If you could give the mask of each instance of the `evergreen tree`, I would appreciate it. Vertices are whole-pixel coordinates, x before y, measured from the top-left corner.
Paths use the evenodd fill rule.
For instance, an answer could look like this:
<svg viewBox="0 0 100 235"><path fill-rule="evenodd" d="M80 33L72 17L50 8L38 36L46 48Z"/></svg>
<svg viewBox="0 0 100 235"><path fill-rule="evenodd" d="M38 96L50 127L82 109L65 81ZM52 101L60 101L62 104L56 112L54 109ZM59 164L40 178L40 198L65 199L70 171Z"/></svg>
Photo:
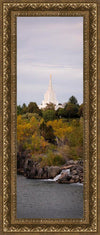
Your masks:
<svg viewBox="0 0 100 235"><path fill-rule="evenodd" d="M70 97L68 102L75 105L78 105L78 102L76 98L74 97L76 96L72 96Z"/></svg>

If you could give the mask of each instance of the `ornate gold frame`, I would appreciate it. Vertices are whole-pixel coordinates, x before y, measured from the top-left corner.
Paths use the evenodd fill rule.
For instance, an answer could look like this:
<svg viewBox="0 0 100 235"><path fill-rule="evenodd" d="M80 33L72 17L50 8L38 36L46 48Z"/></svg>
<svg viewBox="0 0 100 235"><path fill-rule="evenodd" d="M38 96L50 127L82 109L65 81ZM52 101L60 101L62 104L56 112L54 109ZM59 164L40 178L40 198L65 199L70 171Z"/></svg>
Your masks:
<svg viewBox="0 0 100 235"><path fill-rule="evenodd" d="M1 154L3 153L3 202L3 208L2 219L3 226L2 228L3 232L73 232L97 232L97 1L86 1L88 2L80 1L75 2L68 0L50 2L52 1L37 1L31 0L30 2L22 0L20 3L18 1L2 0L2 10L1 8L3 19L3 36L0 40L3 40L3 58L0 58L3 65L3 81L2 79L3 91L1 87L1 106L3 104L1 123L3 124L3 135L0 136L0 141L3 148ZM16 219L16 17L18 16L82 16L84 19L84 104L85 108L84 113L84 185L84 219Z"/></svg>

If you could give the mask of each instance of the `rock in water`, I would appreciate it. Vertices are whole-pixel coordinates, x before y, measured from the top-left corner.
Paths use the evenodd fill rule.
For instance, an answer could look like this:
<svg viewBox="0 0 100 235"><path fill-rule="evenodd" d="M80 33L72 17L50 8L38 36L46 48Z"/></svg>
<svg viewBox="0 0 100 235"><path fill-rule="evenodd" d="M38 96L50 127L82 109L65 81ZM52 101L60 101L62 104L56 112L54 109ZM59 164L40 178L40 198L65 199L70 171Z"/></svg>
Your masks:
<svg viewBox="0 0 100 235"><path fill-rule="evenodd" d="M60 167L56 166L52 166L48 168L48 178L53 178L61 172L61 171Z"/></svg>

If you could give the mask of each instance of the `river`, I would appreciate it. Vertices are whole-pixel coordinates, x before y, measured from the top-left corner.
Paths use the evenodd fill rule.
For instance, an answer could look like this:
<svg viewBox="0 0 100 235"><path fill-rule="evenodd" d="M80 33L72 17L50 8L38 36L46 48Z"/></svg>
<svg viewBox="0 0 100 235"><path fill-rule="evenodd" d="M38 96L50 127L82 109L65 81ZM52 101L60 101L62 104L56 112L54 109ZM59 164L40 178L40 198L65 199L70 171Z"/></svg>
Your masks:
<svg viewBox="0 0 100 235"><path fill-rule="evenodd" d="M83 185L79 184L59 184L53 181L41 180L28 179L23 176L19 175L17 177L17 218L69 218L82 218L83 216Z"/></svg>

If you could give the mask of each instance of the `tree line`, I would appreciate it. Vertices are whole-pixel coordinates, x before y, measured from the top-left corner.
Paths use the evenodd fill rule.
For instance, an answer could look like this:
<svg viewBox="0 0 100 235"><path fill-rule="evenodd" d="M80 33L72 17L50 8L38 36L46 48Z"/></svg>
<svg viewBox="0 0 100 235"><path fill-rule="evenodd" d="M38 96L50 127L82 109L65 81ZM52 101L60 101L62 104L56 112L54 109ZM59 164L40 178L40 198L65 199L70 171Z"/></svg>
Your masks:
<svg viewBox="0 0 100 235"><path fill-rule="evenodd" d="M44 109L39 109L38 104L37 106L36 102L31 102L27 105L24 103L22 106L20 105L17 106L17 115L26 115L27 117L28 112L31 115L33 113L37 115L38 117L40 116L41 118L42 116L45 121L46 122L51 120L51 121L56 119L65 118L79 118L83 116L83 104L79 105L77 100L76 97L72 96L71 96L68 101L65 105L64 108L60 107L56 110L54 104L51 103L47 105Z"/></svg>

